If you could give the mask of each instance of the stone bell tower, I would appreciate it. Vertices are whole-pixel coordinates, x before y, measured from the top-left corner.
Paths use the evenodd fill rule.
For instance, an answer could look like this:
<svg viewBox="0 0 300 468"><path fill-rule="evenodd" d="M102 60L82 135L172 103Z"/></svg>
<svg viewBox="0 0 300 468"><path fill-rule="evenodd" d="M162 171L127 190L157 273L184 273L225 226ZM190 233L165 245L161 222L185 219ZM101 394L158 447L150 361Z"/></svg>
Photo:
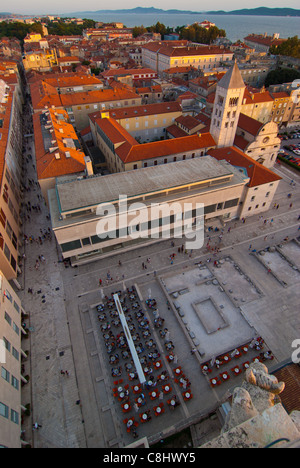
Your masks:
<svg viewBox="0 0 300 468"><path fill-rule="evenodd" d="M245 85L238 67L236 61L219 82L216 89L215 99L211 119L210 132L214 138L218 147L223 147L232 146L234 141L237 126L243 100Z"/></svg>

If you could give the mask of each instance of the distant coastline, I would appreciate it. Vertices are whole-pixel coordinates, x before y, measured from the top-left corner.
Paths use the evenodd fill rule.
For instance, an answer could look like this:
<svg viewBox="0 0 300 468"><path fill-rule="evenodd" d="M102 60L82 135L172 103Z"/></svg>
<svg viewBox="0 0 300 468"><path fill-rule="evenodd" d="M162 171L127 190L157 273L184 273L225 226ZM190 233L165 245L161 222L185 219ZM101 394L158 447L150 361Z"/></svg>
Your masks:
<svg viewBox="0 0 300 468"><path fill-rule="evenodd" d="M300 17L300 9L286 8L276 8L260 7L252 9L243 9L228 11L221 10L213 11L201 11L183 10L173 9L165 10L153 7L138 7L130 9L100 10L92 11L81 11L65 13L60 13L58 12L54 14L50 12L51 16L59 16L63 18L68 17L74 17L78 16L86 18L90 15L105 15L109 14L142 15L152 14L159 15L181 15L185 14L190 15L209 15L228 16L232 15L241 16L262 16L285 17ZM25 15L7 12L0 12L0 18L15 17L22 17L26 18L30 17L47 16L46 14L40 15L38 12L32 15Z"/></svg>
<svg viewBox="0 0 300 468"><path fill-rule="evenodd" d="M66 17L74 15L81 15L83 16L91 14L158 14L156 15L165 14L176 14L180 15L185 14L195 14L203 15L207 14L220 15L230 15L275 16L287 16L300 17L300 9L284 8L273 8L261 7L253 9L244 9L229 11L228 12L223 10L215 11L203 11L199 12L188 10L179 10L175 9L165 10L152 7L137 7L132 9L103 10L91 11L86 11L74 12L66 14L61 14L61 16Z"/></svg>

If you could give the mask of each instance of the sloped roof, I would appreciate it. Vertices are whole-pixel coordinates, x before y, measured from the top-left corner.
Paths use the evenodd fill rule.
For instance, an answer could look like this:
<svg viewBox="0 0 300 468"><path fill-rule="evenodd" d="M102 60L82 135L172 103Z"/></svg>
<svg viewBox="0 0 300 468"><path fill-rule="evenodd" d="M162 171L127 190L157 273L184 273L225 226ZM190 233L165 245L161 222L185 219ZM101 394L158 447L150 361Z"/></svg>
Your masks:
<svg viewBox="0 0 300 468"><path fill-rule="evenodd" d="M289 414L295 410L300 412L300 369L299 365L292 363L289 364L274 372L273 375L280 381L285 382L285 388L280 395L281 402L286 410Z"/></svg>
<svg viewBox="0 0 300 468"><path fill-rule="evenodd" d="M242 113L241 112L239 118L238 123L238 127L255 136L258 134L265 124Z"/></svg>
<svg viewBox="0 0 300 468"><path fill-rule="evenodd" d="M190 151L195 151L202 148L215 147L216 145L215 141L210 133L205 134L186 136L172 139L153 142L132 146L124 161L126 163L172 155L174 155Z"/></svg>
<svg viewBox="0 0 300 468"><path fill-rule="evenodd" d="M281 177L248 156L237 148L230 146L232 147L227 147L214 149L209 151L209 155L210 155L218 160L225 160L234 166L239 167L243 167L245 168L250 179L247 187L254 187L265 184L281 180Z"/></svg>
<svg viewBox="0 0 300 468"><path fill-rule="evenodd" d="M163 102L161 103L156 103L137 106L133 106L113 109L109 111L110 116L117 120L119 119L152 115L168 113L179 112L181 113L181 105L177 102Z"/></svg>
<svg viewBox="0 0 300 468"><path fill-rule="evenodd" d="M72 125L68 123L68 114L63 110L54 110L50 109L46 112L49 112L48 118L51 123L53 131L51 134L53 145L56 149L52 152L46 147L40 118L43 113L35 113L33 116L34 130L36 153L36 164L38 179L43 179L50 178L83 172L85 168L84 154L80 149L76 149L74 142L78 141L76 133ZM59 153L59 159L54 155ZM78 143L77 148L81 147Z"/></svg>
<svg viewBox="0 0 300 468"><path fill-rule="evenodd" d="M236 62L233 65L221 79L217 85L225 89L232 89L245 88L245 85L239 69Z"/></svg>
<svg viewBox="0 0 300 468"><path fill-rule="evenodd" d="M172 139L146 143L142 144L138 144L136 140L117 122L112 118L98 118L93 117L99 127L115 146L115 153L119 156L123 163L128 163L171 155L175 155L187 151L195 151L198 149L217 146L216 145L215 141L210 133L204 133L200 135L190 135Z"/></svg>

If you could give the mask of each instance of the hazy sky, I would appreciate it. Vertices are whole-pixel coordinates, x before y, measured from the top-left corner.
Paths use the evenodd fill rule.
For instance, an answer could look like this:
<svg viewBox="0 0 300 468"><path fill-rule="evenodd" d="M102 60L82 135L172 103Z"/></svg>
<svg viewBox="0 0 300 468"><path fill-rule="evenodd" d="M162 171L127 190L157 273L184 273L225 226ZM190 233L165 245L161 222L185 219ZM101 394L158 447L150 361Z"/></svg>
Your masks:
<svg viewBox="0 0 300 468"><path fill-rule="evenodd" d="M47 2L42 2L39 0L12 0L4 4L0 7L0 11L6 11L23 14L45 14L64 13L80 11L94 11L104 9L122 9L133 8L137 6L150 7L152 6L163 9L172 9L200 11L219 10L224 10L228 11L236 9L247 8L253 8L262 6L275 7L282 7L299 8L299 0L272 0L272 2L265 0L250 0L245 4L237 0L229 0L225 3L224 0L215 0L211 2L200 2L196 0L190 0L186 3L181 0L146 0L141 1L137 0L116 0L112 3L103 1L93 0L88 0L84 2L81 0L52 0L47 6Z"/></svg>

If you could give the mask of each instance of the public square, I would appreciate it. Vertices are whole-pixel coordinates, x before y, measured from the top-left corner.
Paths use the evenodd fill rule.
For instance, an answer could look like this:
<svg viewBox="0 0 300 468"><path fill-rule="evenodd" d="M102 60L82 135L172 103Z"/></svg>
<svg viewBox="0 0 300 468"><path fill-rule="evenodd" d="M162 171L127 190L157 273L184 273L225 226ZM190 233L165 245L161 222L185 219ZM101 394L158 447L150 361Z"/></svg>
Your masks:
<svg viewBox="0 0 300 468"><path fill-rule="evenodd" d="M292 341L300 336L300 322L297 313L300 293L297 287L300 250L298 237L299 195L299 177L294 175L295 187L290 187L291 174L288 169L281 167L276 169L282 177L275 202L280 202L279 210L272 209L263 217L269 221L265 223L260 216L253 216L244 223L234 220L225 225L221 243L217 233L206 232L203 248L192 252L181 251L181 240L160 242L89 263L83 263L73 268L63 262L54 239L45 236L42 244L34 241L25 243L24 251L26 255L21 294L25 309L29 314L28 325L31 334L23 348L30 350L30 358L23 362L31 383L23 388L23 404L31 403L32 413L24 422L26 438L36 447L124 447L145 437L150 445L190 426L195 446L205 442L210 435L202 429L201 422L218 409L230 391L241 382L246 363L260 356L261 352L271 351L273 359L264 362L271 368L282 361L290 359ZM142 389L147 403L139 408L134 406L138 397L133 388L136 381L131 381L125 364L131 363L121 356L122 348L113 351L119 355L120 375L114 377L97 306L114 292L119 291L124 294L127 288L135 290L139 308L147 319L151 336L155 344L154 349L162 368L153 367L157 360L145 359L152 367L157 398L151 399L152 386ZM46 205L24 226L27 236L38 237L51 226ZM164 319L162 327L157 328L154 321L156 317L146 303L149 298L156 300L158 317ZM119 386L128 391L130 411L124 413L118 390ZM174 361L167 360L169 353L165 345L165 337L159 333L164 330L173 346ZM156 380L164 371L172 391L166 394L163 390L164 382ZM265 344L262 350L250 347L252 340L261 336ZM118 318L109 316L110 328L115 338L123 329L115 326L110 322ZM189 384L179 382L174 371L179 366ZM39 189L35 188L25 196L34 204ZM145 410L150 410L151 420L143 424L141 416ZM168 402L174 395L179 404L173 411ZM42 424L41 430L32 432L32 420ZM292 192L294 208L290 209L287 195ZM28 164L28 177L34 177L34 168ZM42 256L46 259L36 269L36 259ZM154 410L160 403L164 411L156 415ZM137 317L133 316L135 309L130 309L137 330ZM135 425L127 427L128 420L134 418ZM188 390L192 397L187 400L183 394ZM142 356L147 357L150 349L145 348ZM220 424L216 421L210 437ZM210 372L202 371L205 365L210 366Z"/></svg>

